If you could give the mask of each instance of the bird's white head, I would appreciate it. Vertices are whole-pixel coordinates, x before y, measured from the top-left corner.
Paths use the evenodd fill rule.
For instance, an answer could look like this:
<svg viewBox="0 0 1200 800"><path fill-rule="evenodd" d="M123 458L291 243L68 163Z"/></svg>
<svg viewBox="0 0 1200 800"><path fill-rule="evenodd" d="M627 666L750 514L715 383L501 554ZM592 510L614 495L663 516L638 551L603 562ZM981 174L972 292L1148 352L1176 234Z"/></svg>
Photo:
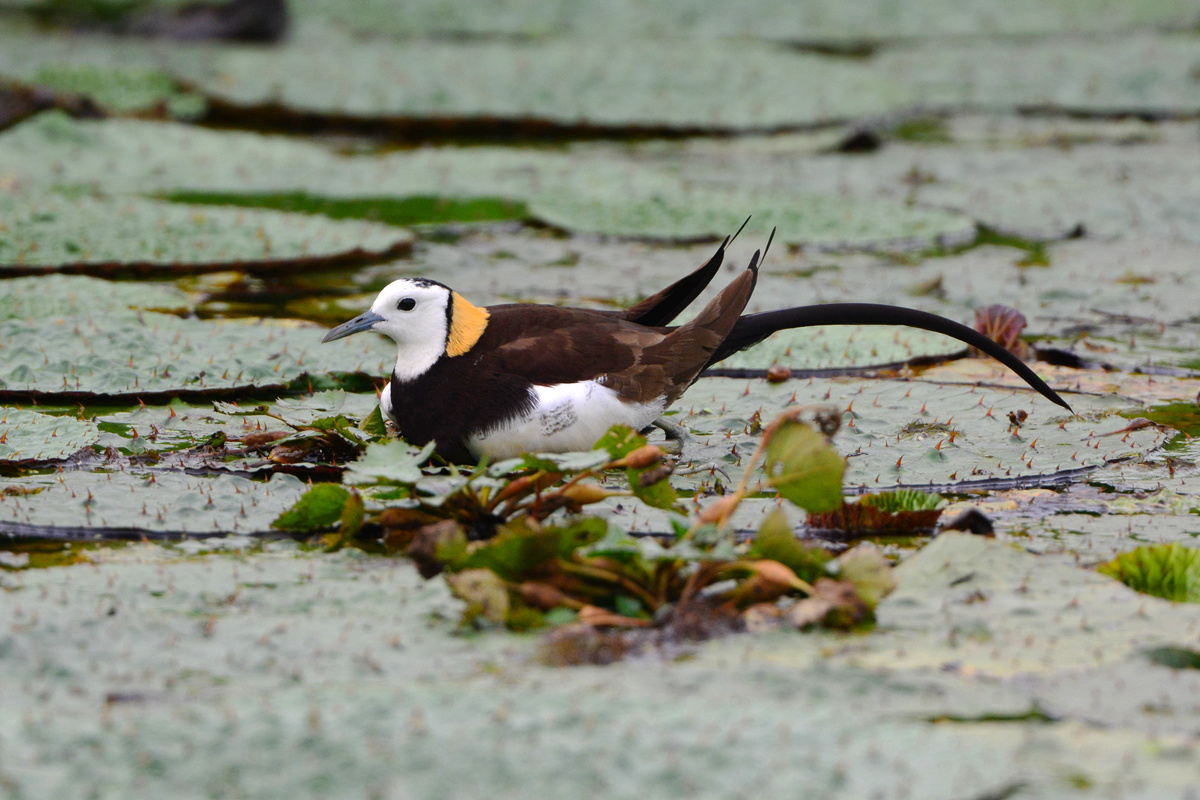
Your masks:
<svg viewBox="0 0 1200 800"><path fill-rule="evenodd" d="M441 283L423 278L403 278L388 284L377 296L369 311L329 331L322 341L327 342L367 330L385 334L396 342L398 348L395 375L402 380L411 380L423 374L444 355L455 357L468 352L479 339L487 325L488 313L486 309L476 307Z"/></svg>

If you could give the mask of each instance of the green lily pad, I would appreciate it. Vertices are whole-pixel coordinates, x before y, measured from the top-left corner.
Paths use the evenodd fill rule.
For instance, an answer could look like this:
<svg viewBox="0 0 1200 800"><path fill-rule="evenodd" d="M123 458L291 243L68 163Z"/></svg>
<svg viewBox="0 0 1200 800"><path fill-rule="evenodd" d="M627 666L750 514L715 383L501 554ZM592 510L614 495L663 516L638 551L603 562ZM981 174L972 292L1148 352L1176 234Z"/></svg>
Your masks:
<svg viewBox="0 0 1200 800"><path fill-rule="evenodd" d="M133 317L131 310L188 311L194 302L188 294L167 284L123 282L119 283L83 276L50 274L45 276L13 278L0 283L0 320L34 321L45 318L62 318L90 314L121 314Z"/></svg>
<svg viewBox="0 0 1200 800"><path fill-rule="evenodd" d="M335 222L320 218L267 211L245 211L225 208L191 206L130 198L71 197L53 194L26 195L0 192L0 213L5 221L0 237L0 271L23 273L62 271L102 273L300 267L389 258L408 251L413 237L406 230L362 222Z"/></svg>
<svg viewBox="0 0 1200 800"><path fill-rule="evenodd" d="M0 495L0 531L21 535L54 536L56 530L70 539L90 536L153 534L219 535L271 532L271 522L300 498L305 484L291 475L275 475L263 483L232 475L201 477L172 472L152 472L132 469L114 472L79 472L18 477L5 480L9 491Z"/></svg>
<svg viewBox="0 0 1200 800"><path fill-rule="evenodd" d="M18 316L0 320L0 340L5 343L4 358L0 365L0 391L21 395L93 395L134 397L176 393L211 393L251 387L285 387L311 377L359 375L370 379L386 374L395 355L378 337L363 337L321 345L322 329L285 322L265 321L202 321L153 312L137 312L121 305L124 288L128 287L130 303L180 299L170 292L157 295L133 284L92 284L76 279L52 281L46 288L64 288L64 294L29 300L36 283L15 281L0 283L0 298L12 287L14 299L0 305ZM101 287L95 306L87 306L87 290L93 285Z"/></svg>
<svg viewBox="0 0 1200 800"><path fill-rule="evenodd" d="M1062 40L1036 36L1020 42L998 40L927 44L918 47L886 49L874 62L875 67L895 76L914 92L918 102L932 107L970 102L985 108L1053 108L1071 110L1085 109L1097 113L1168 113L1200 106L1200 86L1188 73L1200 53L1200 42L1187 33L1161 34L1147 31L1116 36Z"/></svg>
<svg viewBox="0 0 1200 800"><path fill-rule="evenodd" d="M294 0L292 7L302 18L327 19L364 34L404 37L425 36L543 36L572 34L618 38L671 36L704 40L751 37L788 42L823 43L835 50L840 42L852 53L855 45L880 41L989 35L993 36L1044 35L1060 32L1122 32L1139 25L1186 28L1195 22L1194 7L1184 0L1152 0L1148 2L1100 2L1083 5L1070 1L1008 3L1000 14L989 4L921 0L898 7L887 0L855 3L815 2L798 5L781 0L756 0L734 4L710 0L667 3L615 3L598 0L542 2L538 0L510 0L501 5L470 8L435 0L406 3L401 11L386 0Z"/></svg>
<svg viewBox="0 0 1200 800"><path fill-rule="evenodd" d="M902 248L973 237L976 224L965 216L951 212L814 194L770 195L737 191L733 188L697 189L683 183L673 186L666 185L632 193L617 184L596 187L593 192L566 191L539 193L530 202L530 211L545 222L568 229L657 238L718 238L737 229L749 214L753 216L744 234L764 238L775 227L782 241L837 248L863 247Z"/></svg>
<svg viewBox="0 0 1200 800"><path fill-rule="evenodd" d="M582 126L663 129L738 130L771 128L882 113L905 91L884 72L876 72L852 61L828 59L753 42L739 42L736 60L720 50L669 38L649 40L591 38L458 42L419 40L400 42L352 37L330 26L300 25L289 41L276 48L212 48L201 58L194 53L167 56L166 69L216 101L249 110L269 104L296 112L329 114L343 119L488 118ZM780 86L805 87L779 103Z"/></svg>
<svg viewBox="0 0 1200 800"><path fill-rule="evenodd" d="M776 364L796 370L842 369L904 362L919 356L948 356L963 350L966 346L952 338L916 329L881 326L825 326L781 331L749 349L737 353L717 364L716 369L766 369ZM756 290L756 295L779 297L768 287Z"/></svg>
<svg viewBox="0 0 1200 800"><path fill-rule="evenodd" d="M53 416L24 409L0 407L0 464L63 460L96 443L101 436L95 423L68 417Z"/></svg>
<svg viewBox="0 0 1200 800"><path fill-rule="evenodd" d="M350 497L349 490L339 484L323 483L314 486L306 492L295 505L283 513L271 523L273 527L285 530L308 532L331 528L340 519Z"/></svg>
<svg viewBox="0 0 1200 800"><path fill-rule="evenodd" d="M566 229L629 236L675 239L719 238L738 228L748 215L754 215L746 235L764 238L776 225L781 241L829 247L913 247L968 239L974 235L975 224L963 214L865 198L843 199L833 192L811 193L794 189L750 193L739 187L744 177L708 181L695 187L691 176L629 158L613 148L577 148L570 152L490 147L461 148L447 147L379 155L339 156L320 146L248 134L193 130L181 125L130 121L81 122L47 113L0 136L0 169L36 183L66 184L111 192L153 193L175 198L365 217L395 218L412 202L461 202L455 218L468 220L485 211L512 218L519 203L534 217ZM488 208L477 209L481 196L493 197Z"/></svg>
<svg viewBox="0 0 1200 800"><path fill-rule="evenodd" d="M675 404L680 413L672 419L690 430L695 441L685 447L684 460L698 464L717 463L734 474L757 445L760 435L750 431L756 413L764 426L787 406L831 406L844 412L842 426L834 438L834 447L848 458L843 485L863 491L876 491L894 486L923 487L985 481L1044 483L1119 459L1138 458L1167 442L1169 433L1152 428L1107 436L1126 427L1128 421L1118 414L1125 406L1120 400L1087 396L1070 397L1080 417L1073 417L1032 393L992 387L884 380L834 379L793 380L775 385L766 381L711 378L699 381ZM1030 416L1016 429L1008 418L1008 413L1026 409Z"/></svg>

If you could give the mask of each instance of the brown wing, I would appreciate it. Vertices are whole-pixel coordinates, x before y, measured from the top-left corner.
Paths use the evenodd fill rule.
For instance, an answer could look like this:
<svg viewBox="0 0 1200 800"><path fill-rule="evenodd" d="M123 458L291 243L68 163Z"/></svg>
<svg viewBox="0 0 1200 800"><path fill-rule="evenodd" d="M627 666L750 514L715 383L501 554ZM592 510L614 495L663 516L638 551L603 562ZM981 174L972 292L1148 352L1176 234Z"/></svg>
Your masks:
<svg viewBox="0 0 1200 800"><path fill-rule="evenodd" d="M665 396L669 402L675 400L708 362L733 327L753 289L756 273L752 267L732 282L693 320L675 329L650 327L609 315L581 309L540 306L490 306L488 327L473 351L479 354L472 366L484 373L517 375L534 384L545 385L599 380L629 401L648 402Z"/></svg>
<svg viewBox="0 0 1200 800"><path fill-rule="evenodd" d="M669 330L643 326L589 310L528 305L490 307L488 327L474 350L478 354L473 366L485 372L517 375L537 385L550 385L599 379L604 376L637 372L644 352L666 340ZM640 390L624 396L630 399L642 399Z"/></svg>

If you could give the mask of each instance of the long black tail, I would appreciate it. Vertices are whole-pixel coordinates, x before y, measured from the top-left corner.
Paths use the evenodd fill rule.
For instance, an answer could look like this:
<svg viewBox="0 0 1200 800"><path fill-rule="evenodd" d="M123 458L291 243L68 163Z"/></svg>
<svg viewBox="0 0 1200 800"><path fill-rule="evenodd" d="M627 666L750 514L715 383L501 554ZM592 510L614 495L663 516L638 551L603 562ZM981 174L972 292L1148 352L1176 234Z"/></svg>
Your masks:
<svg viewBox="0 0 1200 800"><path fill-rule="evenodd" d="M1071 407L1021 360L998 344L972 328L941 316L911 308L865 303L835 303L808 306L751 314L742 316L708 363L710 367L737 352L760 342L775 332L786 329L831 325L893 325L917 328L946 335L975 347L1004 364L1034 389L1052 402L1070 411Z"/></svg>

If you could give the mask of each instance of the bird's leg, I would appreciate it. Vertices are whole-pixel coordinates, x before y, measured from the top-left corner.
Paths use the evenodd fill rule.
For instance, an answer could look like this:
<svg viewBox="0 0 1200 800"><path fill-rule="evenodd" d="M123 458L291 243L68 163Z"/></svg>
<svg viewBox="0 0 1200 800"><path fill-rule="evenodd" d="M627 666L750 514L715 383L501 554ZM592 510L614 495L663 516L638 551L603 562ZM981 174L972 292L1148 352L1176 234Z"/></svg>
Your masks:
<svg viewBox="0 0 1200 800"><path fill-rule="evenodd" d="M648 427L656 427L662 430L667 440L661 448L665 452L675 455L681 454L685 445L695 440L688 431L677 423L671 421L664 417L659 417Z"/></svg>
<svg viewBox="0 0 1200 800"><path fill-rule="evenodd" d="M663 417L659 417L649 427L657 427L663 431L667 440L661 448L666 452L681 458L683 448L688 444L694 442L695 438L682 426ZM719 473L729 484L733 481L721 463L711 461L698 465L693 465L684 469L676 469L673 474L680 476L685 476L699 474L706 472Z"/></svg>

